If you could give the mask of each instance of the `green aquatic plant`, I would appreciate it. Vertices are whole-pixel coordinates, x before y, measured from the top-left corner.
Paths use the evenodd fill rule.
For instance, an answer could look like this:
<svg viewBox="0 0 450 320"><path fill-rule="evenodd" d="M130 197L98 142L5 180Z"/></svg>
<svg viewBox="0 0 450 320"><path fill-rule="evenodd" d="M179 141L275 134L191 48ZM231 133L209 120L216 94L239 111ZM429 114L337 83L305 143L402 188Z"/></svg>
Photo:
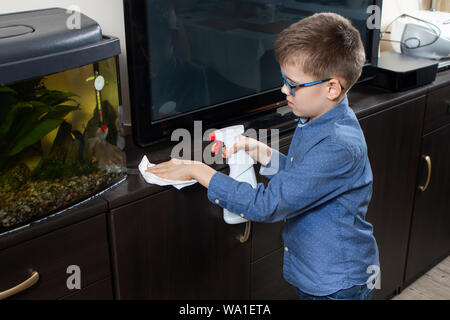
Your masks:
<svg viewBox="0 0 450 320"><path fill-rule="evenodd" d="M72 125L64 120L58 130L57 134L50 152L47 156L43 157L36 168L33 172L32 177L33 180L43 180L47 179L51 180L89 174L98 171L98 168L91 163L91 161L86 161L83 159L84 141L82 134L78 131L73 131Z"/></svg>
<svg viewBox="0 0 450 320"><path fill-rule="evenodd" d="M6 86L0 86L0 151L0 170L5 168L11 165L16 157L27 148L34 147L41 153L40 146L38 143L41 139L61 125L68 114L79 109L79 105L67 105L68 102L78 103L71 98L77 96L72 93L53 90L48 90L43 83L44 78L38 78Z"/></svg>

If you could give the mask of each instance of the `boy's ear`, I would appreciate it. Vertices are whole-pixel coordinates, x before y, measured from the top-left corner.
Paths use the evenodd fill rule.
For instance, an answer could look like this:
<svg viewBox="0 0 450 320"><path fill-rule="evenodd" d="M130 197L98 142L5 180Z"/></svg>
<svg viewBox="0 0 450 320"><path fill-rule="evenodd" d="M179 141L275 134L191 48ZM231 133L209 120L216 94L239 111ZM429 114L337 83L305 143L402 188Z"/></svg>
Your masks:
<svg viewBox="0 0 450 320"><path fill-rule="evenodd" d="M340 97L343 92L342 85L341 87L341 83L338 79L332 78L328 83L326 88L327 92L327 98L332 101L336 100Z"/></svg>

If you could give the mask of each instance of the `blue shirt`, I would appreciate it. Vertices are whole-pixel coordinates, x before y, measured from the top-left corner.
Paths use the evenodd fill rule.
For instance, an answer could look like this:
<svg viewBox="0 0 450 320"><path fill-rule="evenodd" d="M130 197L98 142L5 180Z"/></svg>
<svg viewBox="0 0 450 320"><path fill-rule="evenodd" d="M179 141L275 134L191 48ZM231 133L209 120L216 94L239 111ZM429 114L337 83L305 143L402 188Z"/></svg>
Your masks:
<svg viewBox="0 0 450 320"><path fill-rule="evenodd" d="M283 273L286 281L308 294L322 296L357 285L368 283L374 269L379 269L378 249L373 233L373 226L364 219L372 193L372 173L367 153L367 148L364 136L353 110L349 107L347 96L343 101L327 113L312 121L305 123L299 122L294 134L287 157L274 149L271 159L266 167L261 167L260 173L270 179L267 187L260 182L254 190L249 183L239 182L220 172L216 173L209 182L208 199L233 213L243 214L248 220L259 222L273 222L285 220L282 235L285 247Z"/></svg>

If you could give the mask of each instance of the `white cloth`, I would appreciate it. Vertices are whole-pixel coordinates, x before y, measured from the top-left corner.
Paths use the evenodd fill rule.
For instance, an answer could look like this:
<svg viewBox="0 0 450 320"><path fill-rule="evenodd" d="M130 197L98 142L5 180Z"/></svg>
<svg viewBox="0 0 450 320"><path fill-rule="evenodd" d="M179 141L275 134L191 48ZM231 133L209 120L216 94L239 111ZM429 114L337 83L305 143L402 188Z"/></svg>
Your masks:
<svg viewBox="0 0 450 320"><path fill-rule="evenodd" d="M196 180L180 181L163 179L149 172L146 172L147 168L155 166L155 164L150 163L147 157L145 155L138 167L141 174L147 183L151 184L155 184L161 186L166 186L171 185L178 189L179 190L185 187L190 186L198 182Z"/></svg>

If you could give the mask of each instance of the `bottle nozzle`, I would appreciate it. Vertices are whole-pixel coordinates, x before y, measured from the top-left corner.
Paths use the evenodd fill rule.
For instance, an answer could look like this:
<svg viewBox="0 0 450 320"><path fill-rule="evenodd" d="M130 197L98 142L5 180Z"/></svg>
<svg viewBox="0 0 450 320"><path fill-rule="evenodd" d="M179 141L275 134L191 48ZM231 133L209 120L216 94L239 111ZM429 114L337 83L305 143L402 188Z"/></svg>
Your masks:
<svg viewBox="0 0 450 320"><path fill-rule="evenodd" d="M219 152L219 149L222 144L222 142L218 141L214 144L214 145L212 149L212 153L213 152L216 157Z"/></svg>

